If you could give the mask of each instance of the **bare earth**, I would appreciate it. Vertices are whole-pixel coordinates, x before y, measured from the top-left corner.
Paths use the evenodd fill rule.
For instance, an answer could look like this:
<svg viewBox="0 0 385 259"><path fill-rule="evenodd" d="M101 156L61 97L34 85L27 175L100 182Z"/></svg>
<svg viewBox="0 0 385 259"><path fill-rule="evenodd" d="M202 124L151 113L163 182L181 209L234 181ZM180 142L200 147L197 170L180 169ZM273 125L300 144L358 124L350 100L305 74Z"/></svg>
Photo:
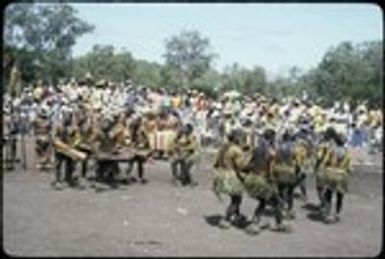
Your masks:
<svg viewBox="0 0 385 259"><path fill-rule="evenodd" d="M357 256L361 257L374 256L380 253L382 245L383 181L382 167L369 166L357 167L351 179L350 191L346 198L341 222L334 225L326 225L313 218L311 210L303 208L300 201L296 201L297 217L291 224L293 229L292 233L280 233L266 230L256 236L248 235L243 229L234 227L227 230L220 229L212 224L213 220L223 213L227 204L219 201L210 189L209 155L205 154L194 169L193 175L199 185L195 187L177 187L170 183L171 175L168 162L156 161L146 167L148 185L133 184L116 189L97 192L91 187L81 190L66 188L61 191L52 190L50 183L54 177L51 173L41 173L34 170L30 158L28 171L17 170L3 173L3 247L7 254L17 256L262 256ZM241 210L249 219L257 203L245 195ZM310 203L315 203L314 178L308 178Z"/></svg>

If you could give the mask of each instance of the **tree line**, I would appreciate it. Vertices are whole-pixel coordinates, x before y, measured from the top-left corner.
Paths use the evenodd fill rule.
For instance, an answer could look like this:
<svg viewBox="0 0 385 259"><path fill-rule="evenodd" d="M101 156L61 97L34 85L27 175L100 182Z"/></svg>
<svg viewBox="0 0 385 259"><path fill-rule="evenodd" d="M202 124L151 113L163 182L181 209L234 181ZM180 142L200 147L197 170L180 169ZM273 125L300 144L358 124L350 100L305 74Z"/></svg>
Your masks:
<svg viewBox="0 0 385 259"><path fill-rule="evenodd" d="M55 5L14 4L6 6L5 15L3 58L3 84L11 87L12 81L10 77L12 68L16 66L20 71L21 80L23 84L35 83L40 79L49 84L56 84L61 78L83 78L89 72L96 80L105 79L117 82L122 82L129 79L139 85L175 90L179 89L196 88L213 97L226 90L235 89L243 93L259 92L279 98L289 95L300 96L305 90L311 99L319 99L325 102L348 99L357 101L366 100L369 105L378 106L382 104L382 71L383 51L382 40L371 41L354 44L350 42L343 42L330 48L316 67L304 73L295 66L289 69L288 75L282 75L273 80L267 80L265 68L257 65L250 69L235 63L228 66L222 71L215 70L212 63L220 57L213 51L209 38L204 36L198 31L185 31L164 40L165 50L163 56L164 64L137 59L126 49L117 50L111 45L95 45L88 53L76 58L72 57L72 49L78 38L94 31L94 26L78 17L76 9L66 4Z"/></svg>

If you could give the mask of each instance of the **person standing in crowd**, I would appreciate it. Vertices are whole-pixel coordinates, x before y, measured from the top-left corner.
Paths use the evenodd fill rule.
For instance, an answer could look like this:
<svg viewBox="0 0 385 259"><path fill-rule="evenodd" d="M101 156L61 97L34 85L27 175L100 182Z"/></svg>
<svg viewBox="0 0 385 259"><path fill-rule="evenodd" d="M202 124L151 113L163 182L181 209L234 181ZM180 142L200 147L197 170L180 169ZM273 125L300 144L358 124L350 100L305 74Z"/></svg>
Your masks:
<svg viewBox="0 0 385 259"><path fill-rule="evenodd" d="M3 136L5 136L5 145L4 145L6 149L5 151L6 159L6 168L7 170L11 170L15 169L15 165L17 158L17 146L19 129L18 128L18 117L12 104L11 102L5 114L4 119L3 130L4 128Z"/></svg>

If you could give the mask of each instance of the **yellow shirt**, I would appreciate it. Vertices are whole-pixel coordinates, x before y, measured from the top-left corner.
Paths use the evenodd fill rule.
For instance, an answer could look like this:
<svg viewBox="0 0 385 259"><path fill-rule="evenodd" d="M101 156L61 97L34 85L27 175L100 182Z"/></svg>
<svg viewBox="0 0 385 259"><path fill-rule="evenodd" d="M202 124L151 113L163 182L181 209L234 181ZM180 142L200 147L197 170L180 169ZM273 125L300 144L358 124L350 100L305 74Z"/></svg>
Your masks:
<svg viewBox="0 0 385 259"><path fill-rule="evenodd" d="M219 168L226 169L234 169L234 165L238 168L242 168L246 165L246 161L247 162L245 158L244 153L240 147L234 144L230 144L230 145L223 156L221 158L221 152L219 152L219 153L216 160L216 164Z"/></svg>
<svg viewBox="0 0 385 259"><path fill-rule="evenodd" d="M124 146L126 145L126 139L128 135L128 132L123 123L118 123L115 127L117 142L119 145Z"/></svg>
<svg viewBox="0 0 385 259"><path fill-rule="evenodd" d="M293 147L292 156L290 159L288 166L292 166L293 167L297 166L301 166L306 158L306 150L304 146L299 144L293 144ZM274 160L274 167L275 165L284 164L288 164L282 160L281 160L277 155Z"/></svg>
<svg viewBox="0 0 385 259"><path fill-rule="evenodd" d="M185 136L185 135L176 140L175 140L173 149L178 152L178 151L183 153L187 152L191 152L192 153L196 151L198 146L198 143L196 138L193 134L189 136Z"/></svg>
<svg viewBox="0 0 385 259"><path fill-rule="evenodd" d="M323 130L325 124L325 120L323 119L321 115L317 115L314 119L314 128L315 132L319 133L320 132Z"/></svg>
<svg viewBox="0 0 385 259"><path fill-rule="evenodd" d="M181 100L180 96L174 96L176 97L172 97L171 101L172 103L172 107L175 108L179 108L181 104Z"/></svg>
<svg viewBox="0 0 385 259"><path fill-rule="evenodd" d="M336 152L336 147L332 148L329 148L327 151L325 156L323 160L323 163L325 167L331 167L343 169L350 173L351 170L351 155L349 151L350 150L345 149L345 151L344 155L342 159L338 160Z"/></svg>
<svg viewBox="0 0 385 259"><path fill-rule="evenodd" d="M43 88L41 87L36 87L33 92L34 97L39 100L42 98L43 92Z"/></svg>

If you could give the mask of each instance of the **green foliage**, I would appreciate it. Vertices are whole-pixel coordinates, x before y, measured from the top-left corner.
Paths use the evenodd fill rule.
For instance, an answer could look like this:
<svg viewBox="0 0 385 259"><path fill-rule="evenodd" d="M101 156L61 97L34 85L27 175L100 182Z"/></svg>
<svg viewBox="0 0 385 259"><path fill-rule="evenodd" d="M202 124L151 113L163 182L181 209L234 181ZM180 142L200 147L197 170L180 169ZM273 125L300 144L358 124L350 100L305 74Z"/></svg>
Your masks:
<svg viewBox="0 0 385 259"><path fill-rule="evenodd" d="M176 36L166 39L165 43L166 53L163 55L166 60L166 66L173 70L173 72L167 71L169 76L175 80L177 84L185 88L190 87L194 84L194 81L200 78L210 69L211 63L215 55L210 50L210 42L208 38L202 37L198 31L185 31Z"/></svg>
<svg viewBox="0 0 385 259"><path fill-rule="evenodd" d="M173 89L176 89L180 87L180 78L178 75L177 71L170 66L171 65L164 64L166 65L161 66L160 70L161 84L162 86Z"/></svg>
<svg viewBox="0 0 385 259"><path fill-rule="evenodd" d="M214 97L218 96L221 92L220 93L221 85L221 76L216 70L212 69L210 69L201 77L195 80L193 85L191 86L194 88L205 93L210 97Z"/></svg>
<svg viewBox="0 0 385 259"><path fill-rule="evenodd" d="M145 61L146 60L136 60L135 63L135 68L132 74L132 79L135 83L140 85L149 86L153 88L159 88L162 84L162 78L161 71L162 67L158 64L153 62L153 63Z"/></svg>
<svg viewBox="0 0 385 259"><path fill-rule="evenodd" d="M131 53L123 50L119 53L115 53L115 48L111 45L97 45L99 44L93 46L92 50L89 53L74 60L73 65L73 75L77 78L83 78L87 73L91 73L94 78L94 80L98 81L103 79L113 81L122 82L126 80L131 77L131 75L135 68L135 65Z"/></svg>
<svg viewBox="0 0 385 259"><path fill-rule="evenodd" d="M339 99L348 99L367 100L374 106L378 106L382 104L382 89L383 85L382 80L382 41L374 41L353 45L348 42L343 42L336 47L330 49L324 56L317 68L310 71L303 77L303 81L308 85L307 89L312 96L320 96L327 100L331 101Z"/></svg>
<svg viewBox="0 0 385 259"><path fill-rule="evenodd" d="M54 83L60 78L70 76L71 58L71 49L76 42L76 39L84 34L92 31L94 27L78 18L74 8L66 4L46 5L16 3L8 5L5 11L4 44L4 52L6 52L9 59L9 65L16 61L21 69L22 77L25 81L30 82L40 79ZM6 74L9 74L10 67L6 65L5 70Z"/></svg>
<svg viewBox="0 0 385 259"><path fill-rule="evenodd" d="M257 92L262 93L266 93L266 78L265 71L262 67L256 66L251 70L246 69L241 67L235 62L232 66L226 67L224 72L222 76L223 85L223 89L227 91L228 90L235 89L245 94L249 94Z"/></svg>

